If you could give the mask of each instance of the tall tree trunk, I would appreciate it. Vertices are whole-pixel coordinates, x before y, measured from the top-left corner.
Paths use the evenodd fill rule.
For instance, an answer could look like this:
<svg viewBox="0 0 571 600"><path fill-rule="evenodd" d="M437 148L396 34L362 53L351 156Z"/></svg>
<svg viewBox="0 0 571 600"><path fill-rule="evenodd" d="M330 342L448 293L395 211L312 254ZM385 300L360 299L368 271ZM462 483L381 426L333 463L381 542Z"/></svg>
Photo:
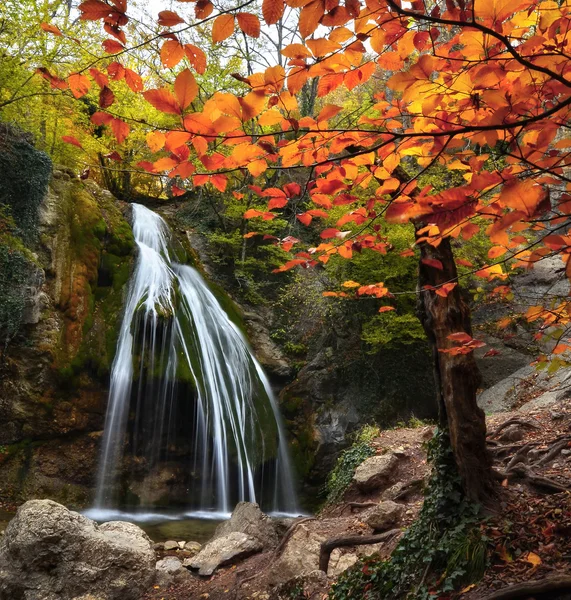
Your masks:
<svg viewBox="0 0 571 600"><path fill-rule="evenodd" d="M440 286L447 282L456 281L457 272L450 241L447 237L436 247L420 242L421 259L432 259L442 262L442 270L421 262L419 274L419 317L433 349L436 384L441 423L448 426L452 448L466 495L473 501L482 502L489 500L493 490L493 480L491 472L491 460L486 448L486 428L484 412L478 407L476 400L480 375L473 353L454 355L438 351L455 345L447 338L452 333L465 332L471 336L472 332L469 308L462 298L458 285L444 298L428 290L423 291L424 286Z"/></svg>

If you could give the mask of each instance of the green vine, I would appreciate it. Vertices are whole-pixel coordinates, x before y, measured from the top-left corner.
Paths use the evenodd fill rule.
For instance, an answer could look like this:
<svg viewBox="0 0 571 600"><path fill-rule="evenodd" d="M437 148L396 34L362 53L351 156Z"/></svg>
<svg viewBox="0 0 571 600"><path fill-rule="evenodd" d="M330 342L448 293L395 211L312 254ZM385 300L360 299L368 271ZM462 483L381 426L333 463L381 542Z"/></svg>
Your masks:
<svg viewBox="0 0 571 600"><path fill-rule="evenodd" d="M356 434L355 439L351 447L341 453L334 468L329 475L325 486L327 495L326 500L326 504L332 504L340 500L349 486L351 482L356 469L364 460L375 454L375 450L371 443L373 439L379 435L379 428L366 425Z"/></svg>
<svg viewBox="0 0 571 600"><path fill-rule="evenodd" d="M385 562L374 556L361 561L341 575L330 594L330 600L346 600L358 598L365 600L387 600L403 598L422 600L433 598L479 579L485 571L487 540L481 533L480 507L467 501L464 497L454 461L447 432L437 430L434 437L428 444L428 458L434 468L420 516L405 534L390 558Z"/></svg>

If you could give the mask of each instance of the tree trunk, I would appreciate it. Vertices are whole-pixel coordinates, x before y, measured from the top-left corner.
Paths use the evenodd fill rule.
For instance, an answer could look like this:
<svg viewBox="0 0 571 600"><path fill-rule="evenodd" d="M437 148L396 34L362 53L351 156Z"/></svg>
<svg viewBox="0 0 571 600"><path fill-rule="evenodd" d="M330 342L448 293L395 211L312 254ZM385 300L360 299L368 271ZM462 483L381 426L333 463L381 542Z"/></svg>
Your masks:
<svg viewBox="0 0 571 600"><path fill-rule="evenodd" d="M439 352L439 349L449 348L456 345L447 338L451 333L464 332L472 336L469 308L463 300L458 285L444 298L429 290L423 290L424 286L440 286L446 282L456 281L457 271L449 239L445 238L437 248L425 243L420 243L421 259L419 274L419 317L433 349L434 357L435 378L441 423L448 426L452 448L467 498L482 503L491 497L493 489L493 479L491 469L491 460L486 448L486 428L484 412L477 405L476 398L480 375L473 353L455 355ZM422 259L432 259L442 262L442 270L424 263Z"/></svg>

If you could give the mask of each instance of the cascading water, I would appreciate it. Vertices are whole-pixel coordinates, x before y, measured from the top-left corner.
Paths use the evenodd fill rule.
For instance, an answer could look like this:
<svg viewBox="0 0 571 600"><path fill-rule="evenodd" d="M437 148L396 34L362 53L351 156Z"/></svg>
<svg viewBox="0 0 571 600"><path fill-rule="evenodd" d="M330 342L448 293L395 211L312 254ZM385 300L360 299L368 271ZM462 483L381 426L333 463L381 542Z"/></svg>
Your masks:
<svg viewBox="0 0 571 600"><path fill-rule="evenodd" d="M177 464L186 461L185 475L170 483L177 486L179 503L181 484L188 512L209 511L227 514L238 500L258 501L266 510L283 513L299 513L286 443L277 404L266 376L237 326L231 321L201 277L192 267L177 263L171 234L166 223L159 215L140 205L133 204L133 231L139 250L129 290L112 371L109 399L102 444L94 513L117 508L125 496L125 470L149 474L176 458ZM144 506L146 498L153 498L153 479L139 479L138 500Z"/></svg>

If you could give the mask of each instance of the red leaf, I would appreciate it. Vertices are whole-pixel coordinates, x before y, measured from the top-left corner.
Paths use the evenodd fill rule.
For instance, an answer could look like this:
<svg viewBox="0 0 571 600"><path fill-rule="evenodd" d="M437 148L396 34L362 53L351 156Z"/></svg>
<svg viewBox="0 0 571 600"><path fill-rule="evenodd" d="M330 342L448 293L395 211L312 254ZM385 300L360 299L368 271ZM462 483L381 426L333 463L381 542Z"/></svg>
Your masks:
<svg viewBox="0 0 571 600"><path fill-rule="evenodd" d="M421 258L421 263L439 270L443 270L443 265L441 261L436 259L428 258L423 258L422 260Z"/></svg>
<svg viewBox="0 0 571 600"><path fill-rule="evenodd" d="M73 136L62 136L62 141L80 148L83 149L81 143Z"/></svg>
<svg viewBox="0 0 571 600"><path fill-rule="evenodd" d="M44 22L43 21L40 25L41 29L45 31L53 34L57 36L62 36L62 32L61 31L57 26Z"/></svg>
<svg viewBox="0 0 571 600"><path fill-rule="evenodd" d="M115 97L113 91L109 87L105 86L100 90L99 101L99 106L104 109L109 107L114 103Z"/></svg>
<svg viewBox="0 0 571 600"><path fill-rule="evenodd" d="M172 27L185 22L175 11L166 10L159 12L158 17L158 24L164 27Z"/></svg>

